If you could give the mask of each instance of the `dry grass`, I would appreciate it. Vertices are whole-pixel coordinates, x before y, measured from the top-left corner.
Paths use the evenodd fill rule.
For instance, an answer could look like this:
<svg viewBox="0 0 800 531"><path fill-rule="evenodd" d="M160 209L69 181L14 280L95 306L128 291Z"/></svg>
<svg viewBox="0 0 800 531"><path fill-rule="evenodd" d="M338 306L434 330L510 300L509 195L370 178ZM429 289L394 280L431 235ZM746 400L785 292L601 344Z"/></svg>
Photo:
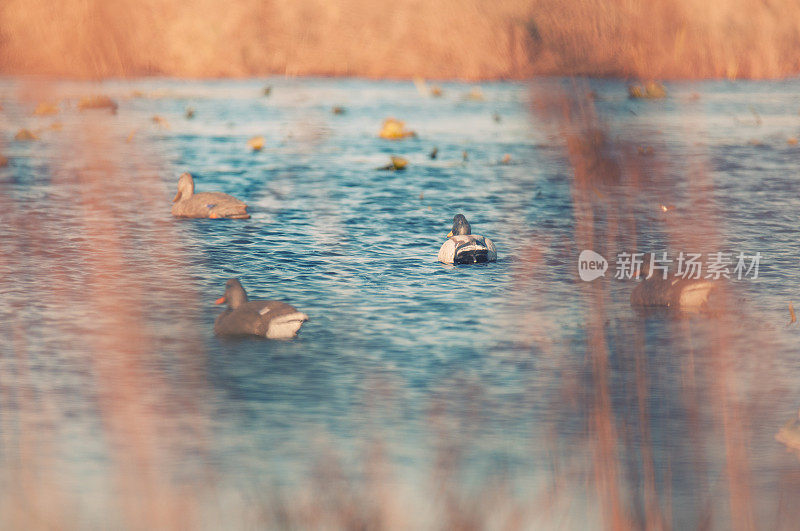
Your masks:
<svg viewBox="0 0 800 531"><path fill-rule="evenodd" d="M713 0L699 3L688 0L500 0L493 3L479 0L398 0L393 2L361 0L279 2L275 0L245 0L233 4L219 0L198 0L188 3L171 0L63 0L55 3L42 0L5 0L0 7L0 72L85 77L163 75L182 77L246 76L272 74L303 75L351 75L378 78L524 78L535 74L588 75L658 78L734 77L777 78L800 72L800 5L790 0Z"/></svg>
<svg viewBox="0 0 800 531"><path fill-rule="evenodd" d="M283 2L258 0L246 0L233 4L219 0L200 0L186 4L168 0L145 0L138 2L88 0L84 2L62 1L59 9L54 9L52 2L9 0L0 7L0 27L4 41L0 63L3 71L85 76L132 76L158 74L181 76L243 76L272 73L295 75L357 75L373 77L510 77L531 72L525 46L524 9L518 1L502 0L489 10L478 0L431 2L404 0L393 2L372 2L364 0Z"/></svg>
<svg viewBox="0 0 800 531"><path fill-rule="evenodd" d="M657 78L778 78L796 74L800 68L800 25L800 5L789 0L711 0L707 2L694 2L690 0L615 0L606 2L593 0L542 0L537 3L531 22L539 36L540 52L536 58L536 71L542 73Z"/></svg>

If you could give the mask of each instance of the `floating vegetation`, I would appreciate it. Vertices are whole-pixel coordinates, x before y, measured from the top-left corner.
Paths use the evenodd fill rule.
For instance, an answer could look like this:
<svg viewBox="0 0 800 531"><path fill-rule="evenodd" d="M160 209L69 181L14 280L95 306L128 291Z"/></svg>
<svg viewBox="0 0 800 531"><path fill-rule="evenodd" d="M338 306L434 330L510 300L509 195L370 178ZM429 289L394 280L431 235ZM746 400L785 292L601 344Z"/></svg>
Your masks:
<svg viewBox="0 0 800 531"><path fill-rule="evenodd" d="M0 154L0 167L4 167L7 166L9 161L8 158Z"/></svg>
<svg viewBox="0 0 800 531"><path fill-rule="evenodd" d="M37 116L48 116L58 114L59 110L58 105L50 102L40 102L36 107L33 114Z"/></svg>
<svg viewBox="0 0 800 531"><path fill-rule="evenodd" d="M502 120L501 116L499 113L495 112L494 114L493 112L493 119L496 123L500 123Z"/></svg>
<svg viewBox="0 0 800 531"><path fill-rule="evenodd" d="M438 147L434 147L432 151L429 154L430 159L436 159L438 155Z"/></svg>
<svg viewBox="0 0 800 531"><path fill-rule="evenodd" d="M346 111L345 107L340 106L336 105L338 106L333 106L331 112L335 115L341 115L345 113Z"/></svg>
<svg viewBox="0 0 800 531"><path fill-rule="evenodd" d="M638 145L637 150L640 155L646 156L650 156L654 154L654 150L652 146L639 146Z"/></svg>
<svg viewBox="0 0 800 531"><path fill-rule="evenodd" d="M18 131L15 136L14 139L18 141L34 141L39 140L39 137L33 132L27 129L23 128Z"/></svg>
<svg viewBox="0 0 800 531"><path fill-rule="evenodd" d="M405 129L405 122L392 118L387 118L383 123L379 136L381 138L393 140L397 140L416 136L416 132Z"/></svg>
<svg viewBox="0 0 800 531"><path fill-rule="evenodd" d="M272 86L268 85L269 86L265 86L262 90L262 95L266 97L270 96L272 91Z"/></svg>
<svg viewBox="0 0 800 531"><path fill-rule="evenodd" d="M171 128L167 120L163 117L159 115L154 115L152 118L152 122L157 125L166 129L167 129Z"/></svg>
<svg viewBox="0 0 800 531"><path fill-rule="evenodd" d="M465 98L472 101L485 101L485 97L481 87L475 86L470 89Z"/></svg>
<svg viewBox="0 0 800 531"><path fill-rule="evenodd" d="M378 170L397 171L404 170L408 164L408 160L402 157L396 156L391 156L391 163L385 166L378 168Z"/></svg>
<svg viewBox="0 0 800 531"><path fill-rule="evenodd" d="M434 85L429 87L423 78L417 77L412 80L419 94L425 97L439 97L443 96L443 91L441 87L437 85Z"/></svg>
<svg viewBox="0 0 800 531"><path fill-rule="evenodd" d="M106 109L115 114L119 105L114 100L107 96L103 95L96 95L81 98L78 104L78 109L81 110L94 110L92 109L102 110Z"/></svg>
<svg viewBox="0 0 800 531"><path fill-rule="evenodd" d="M465 149L462 153L462 159L463 161L467 161L468 159L468 154L466 150Z"/></svg>
<svg viewBox="0 0 800 531"><path fill-rule="evenodd" d="M247 145L254 151L258 151L262 150L265 144L265 140L263 136L254 136L247 141Z"/></svg>
<svg viewBox="0 0 800 531"><path fill-rule="evenodd" d="M184 114L186 119L193 119L195 115L195 109L191 107L187 107Z"/></svg>
<svg viewBox="0 0 800 531"><path fill-rule="evenodd" d="M642 84L632 84L628 86L629 97L633 99L662 99L667 96L667 92L664 86L657 82L652 81Z"/></svg>
<svg viewBox="0 0 800 531"><path fill-rule="evenodd" d="M756 126L758 126L762 125L762 120L760 115L755 108L751 105L748 108L752 114L754 118L754 122Z"/></svg>
<svg viewBox="0 0 800 531"><path fill-rule="evenodd" d="M796 314L793 305L794 304L790 301L788 305L790 314L790 321L789 325L793 324L793 323L797 322Z"/></svg>

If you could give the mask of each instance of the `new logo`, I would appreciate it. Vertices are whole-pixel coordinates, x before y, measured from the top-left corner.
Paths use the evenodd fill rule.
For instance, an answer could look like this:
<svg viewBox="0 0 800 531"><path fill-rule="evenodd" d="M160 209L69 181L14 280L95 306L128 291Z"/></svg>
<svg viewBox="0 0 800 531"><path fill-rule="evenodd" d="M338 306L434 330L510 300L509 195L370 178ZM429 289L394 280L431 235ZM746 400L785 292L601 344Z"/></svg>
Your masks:
<svg viewBox="0 0 800 531"><path fill-rule="evenodd" d="M605 275L608 268L608 262L603 256L591 250L585 250L580 253L578 263L578 270L581 280L588 282Z"/></svg>

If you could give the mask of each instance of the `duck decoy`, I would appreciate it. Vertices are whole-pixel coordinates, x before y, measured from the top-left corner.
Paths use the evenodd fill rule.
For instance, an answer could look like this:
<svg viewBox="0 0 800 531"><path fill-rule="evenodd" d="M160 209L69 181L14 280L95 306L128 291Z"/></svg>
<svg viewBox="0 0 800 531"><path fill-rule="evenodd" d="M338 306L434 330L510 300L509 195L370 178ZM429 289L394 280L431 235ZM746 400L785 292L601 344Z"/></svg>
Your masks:
<svg viewBox="0 0 800 531"><path fill-rule="evenodd" d="M274 339L289 339L295 337L302 324L310 318L292 306L281 301L249 301L246 292L237 278L231 278L226 283L225 295L215 301L216 305L228 303L226 310L216 318L214 326L215 334L224 336L253 335Z"/></svg>
<svg viewBox="0 0 800 531"><path fill-rule="evenodd" d="M177 195L173 198L172 215L177 217L196 218L204 218L247 219L251 216L246 212L247 204L227 194L219 192L205 192L194 194L194 178L190 173L186 172L179 177Z"/></svg>
<svg viewBox="0 0 800 531"><path fill-rule="evenodd" d="M643 278L633 290L630 297L631 305L638 308L668 308L672 310L689 313L714 313L720 308L719 293L721 282L705 279L684 278L670 273L664 277L663 273L657 273L651 274L651 261L646 255L640 276Z"/></svg>
<svg viewBox="0 0 800 531"><path fill-rule="evenodd" d="M497 260L497 253L493 243L489 238L471 234L471 228L464 214L458 214L454 217L452 229L447 236L447 240L440 249L438 255L438 261L448 264L467 264L493 262Z"/></svg>

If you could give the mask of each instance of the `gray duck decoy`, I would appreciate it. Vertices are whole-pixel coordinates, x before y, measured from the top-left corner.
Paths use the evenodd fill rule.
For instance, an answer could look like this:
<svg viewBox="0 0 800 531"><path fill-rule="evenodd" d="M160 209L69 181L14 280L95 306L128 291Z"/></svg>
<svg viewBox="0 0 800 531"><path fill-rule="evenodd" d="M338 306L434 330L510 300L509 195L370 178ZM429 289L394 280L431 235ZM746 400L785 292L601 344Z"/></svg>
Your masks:
<svg viewBox="0 0 800 531"><path fill-rule="evenodd" d="M457 213L453 220L452 230L447 235L447 239L439 250L438 261L448 264L466 264L492 262L497 260L497 254L493 242L488 238L482 236L471 234L471 228L465 216Z"/></svg>
<svg viewBox="0 0 800 531"><path fill-rule="evenodd" d="M251 216L246 211L247 205L234 197L220 192L210 192L194 193L194 179L190 173L186 172L180 176L178 183L178 190L173 200L172 215L178 217L194 218L231 219L247 219Z"/></svg>
<svg viewBox="0 0 800 531"><path fill-rule="evenodd" d="M215 319L214 334L227 336L246 335L254 335L274 339L289 339L295 337L302 324L310 318L292 306L281 301L249 301L246 292L237 278L227 280L225 294L214 303L218 304L228 303L226 310Z"/></svg>

